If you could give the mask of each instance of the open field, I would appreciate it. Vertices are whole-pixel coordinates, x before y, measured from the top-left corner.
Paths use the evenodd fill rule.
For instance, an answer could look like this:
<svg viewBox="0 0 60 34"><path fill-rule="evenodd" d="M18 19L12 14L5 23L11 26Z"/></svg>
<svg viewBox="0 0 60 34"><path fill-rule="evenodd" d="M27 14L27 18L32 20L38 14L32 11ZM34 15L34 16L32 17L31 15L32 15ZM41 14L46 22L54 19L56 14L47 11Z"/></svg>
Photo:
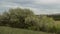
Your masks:
<svg viewBox="0 0 60 34"><path fill-rule="evenodd" d="M15 28L8 27L2 26L0 26L0 34L50 34L52 33L41 32L28 30Z"/></svg>
<svg viewBox="0 0 60 34"><path fill-rule="evenodd" d="M55 21L55 25L60 25L60 21Z"/></svg>

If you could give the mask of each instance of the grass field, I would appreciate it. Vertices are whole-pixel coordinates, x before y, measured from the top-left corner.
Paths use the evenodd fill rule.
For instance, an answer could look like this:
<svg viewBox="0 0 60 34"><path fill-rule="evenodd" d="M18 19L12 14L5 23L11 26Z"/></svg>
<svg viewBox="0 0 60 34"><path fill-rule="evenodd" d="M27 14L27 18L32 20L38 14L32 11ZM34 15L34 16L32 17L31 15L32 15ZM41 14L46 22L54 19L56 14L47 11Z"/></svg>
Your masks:
<svg viewBox="0 0 60 34"><path fill-rule="evenodd" d="M56 28L60 28L60 21L55 21L55 26Z"/></svg>
<svg viewBox="0 0 60 34"><path fill-rule="evenodd" d="M0 34L52 34L50 33L42 32L40 31L41 32L35 31L34 31L23 29L14 28L2 26L0 26Z"/></svg>
<svg viewBox="0 0 60 34"><path fill-rule="evenodd" d="M60 21L55 21L55 25L58 26L56 25L60 26Z"/></svg>

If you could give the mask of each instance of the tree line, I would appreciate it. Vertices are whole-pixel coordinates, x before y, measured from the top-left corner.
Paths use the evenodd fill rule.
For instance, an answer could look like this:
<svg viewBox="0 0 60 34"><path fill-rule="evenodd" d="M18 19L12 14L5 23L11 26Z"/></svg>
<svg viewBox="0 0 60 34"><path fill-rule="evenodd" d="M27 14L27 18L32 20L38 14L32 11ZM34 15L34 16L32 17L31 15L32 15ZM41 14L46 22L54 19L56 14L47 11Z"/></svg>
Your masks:
<svg viewBox="0 0 60 34"><path fill-rule="evenodd" d="M50 32L60 32L60 30L60 29L55 26L55 21L53 20L54 19L46 16L40 15L42 16L38 15L40 16L35 15L33 11L28 9L14 8L16 9L10 9L6 12L4 12L4 13L0 15L0 26L7 26L15 28L20 28L27 29L31 30L38 31ZM58 31L58 30L59 30L59 31Z"/></svg>

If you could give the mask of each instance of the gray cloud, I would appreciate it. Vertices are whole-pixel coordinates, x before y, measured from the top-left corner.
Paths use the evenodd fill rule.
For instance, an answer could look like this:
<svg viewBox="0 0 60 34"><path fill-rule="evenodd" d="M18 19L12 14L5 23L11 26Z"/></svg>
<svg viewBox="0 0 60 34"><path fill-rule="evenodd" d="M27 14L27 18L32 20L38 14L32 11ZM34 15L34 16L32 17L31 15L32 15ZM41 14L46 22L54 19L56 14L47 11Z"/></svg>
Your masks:
<svg viewBox="0 0 60 34"><path fill-rule="evenodd" d="M36 14L48 14L59 13L60 11L60 1L58 0L47 0L49 1L45 0L0 0L0 12L3 12L1 11L8 9L6 8L11 8L20 7L27 8L25 7L33 9Z"/></svg>

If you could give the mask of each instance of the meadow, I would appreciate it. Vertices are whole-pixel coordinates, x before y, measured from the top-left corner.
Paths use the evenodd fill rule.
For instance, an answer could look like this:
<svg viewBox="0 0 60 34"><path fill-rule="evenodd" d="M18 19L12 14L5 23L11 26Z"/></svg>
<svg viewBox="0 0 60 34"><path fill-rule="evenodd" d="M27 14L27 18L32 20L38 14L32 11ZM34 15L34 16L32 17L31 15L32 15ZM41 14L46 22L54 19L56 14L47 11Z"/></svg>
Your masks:
<svg viewBox="0 0 60 34"><path fill-rule="evenodd" d="M23 29L13 28L4 26L0 26L0 34L51 34L53 33L48 33L39 31L35 31Z"/></svg>

